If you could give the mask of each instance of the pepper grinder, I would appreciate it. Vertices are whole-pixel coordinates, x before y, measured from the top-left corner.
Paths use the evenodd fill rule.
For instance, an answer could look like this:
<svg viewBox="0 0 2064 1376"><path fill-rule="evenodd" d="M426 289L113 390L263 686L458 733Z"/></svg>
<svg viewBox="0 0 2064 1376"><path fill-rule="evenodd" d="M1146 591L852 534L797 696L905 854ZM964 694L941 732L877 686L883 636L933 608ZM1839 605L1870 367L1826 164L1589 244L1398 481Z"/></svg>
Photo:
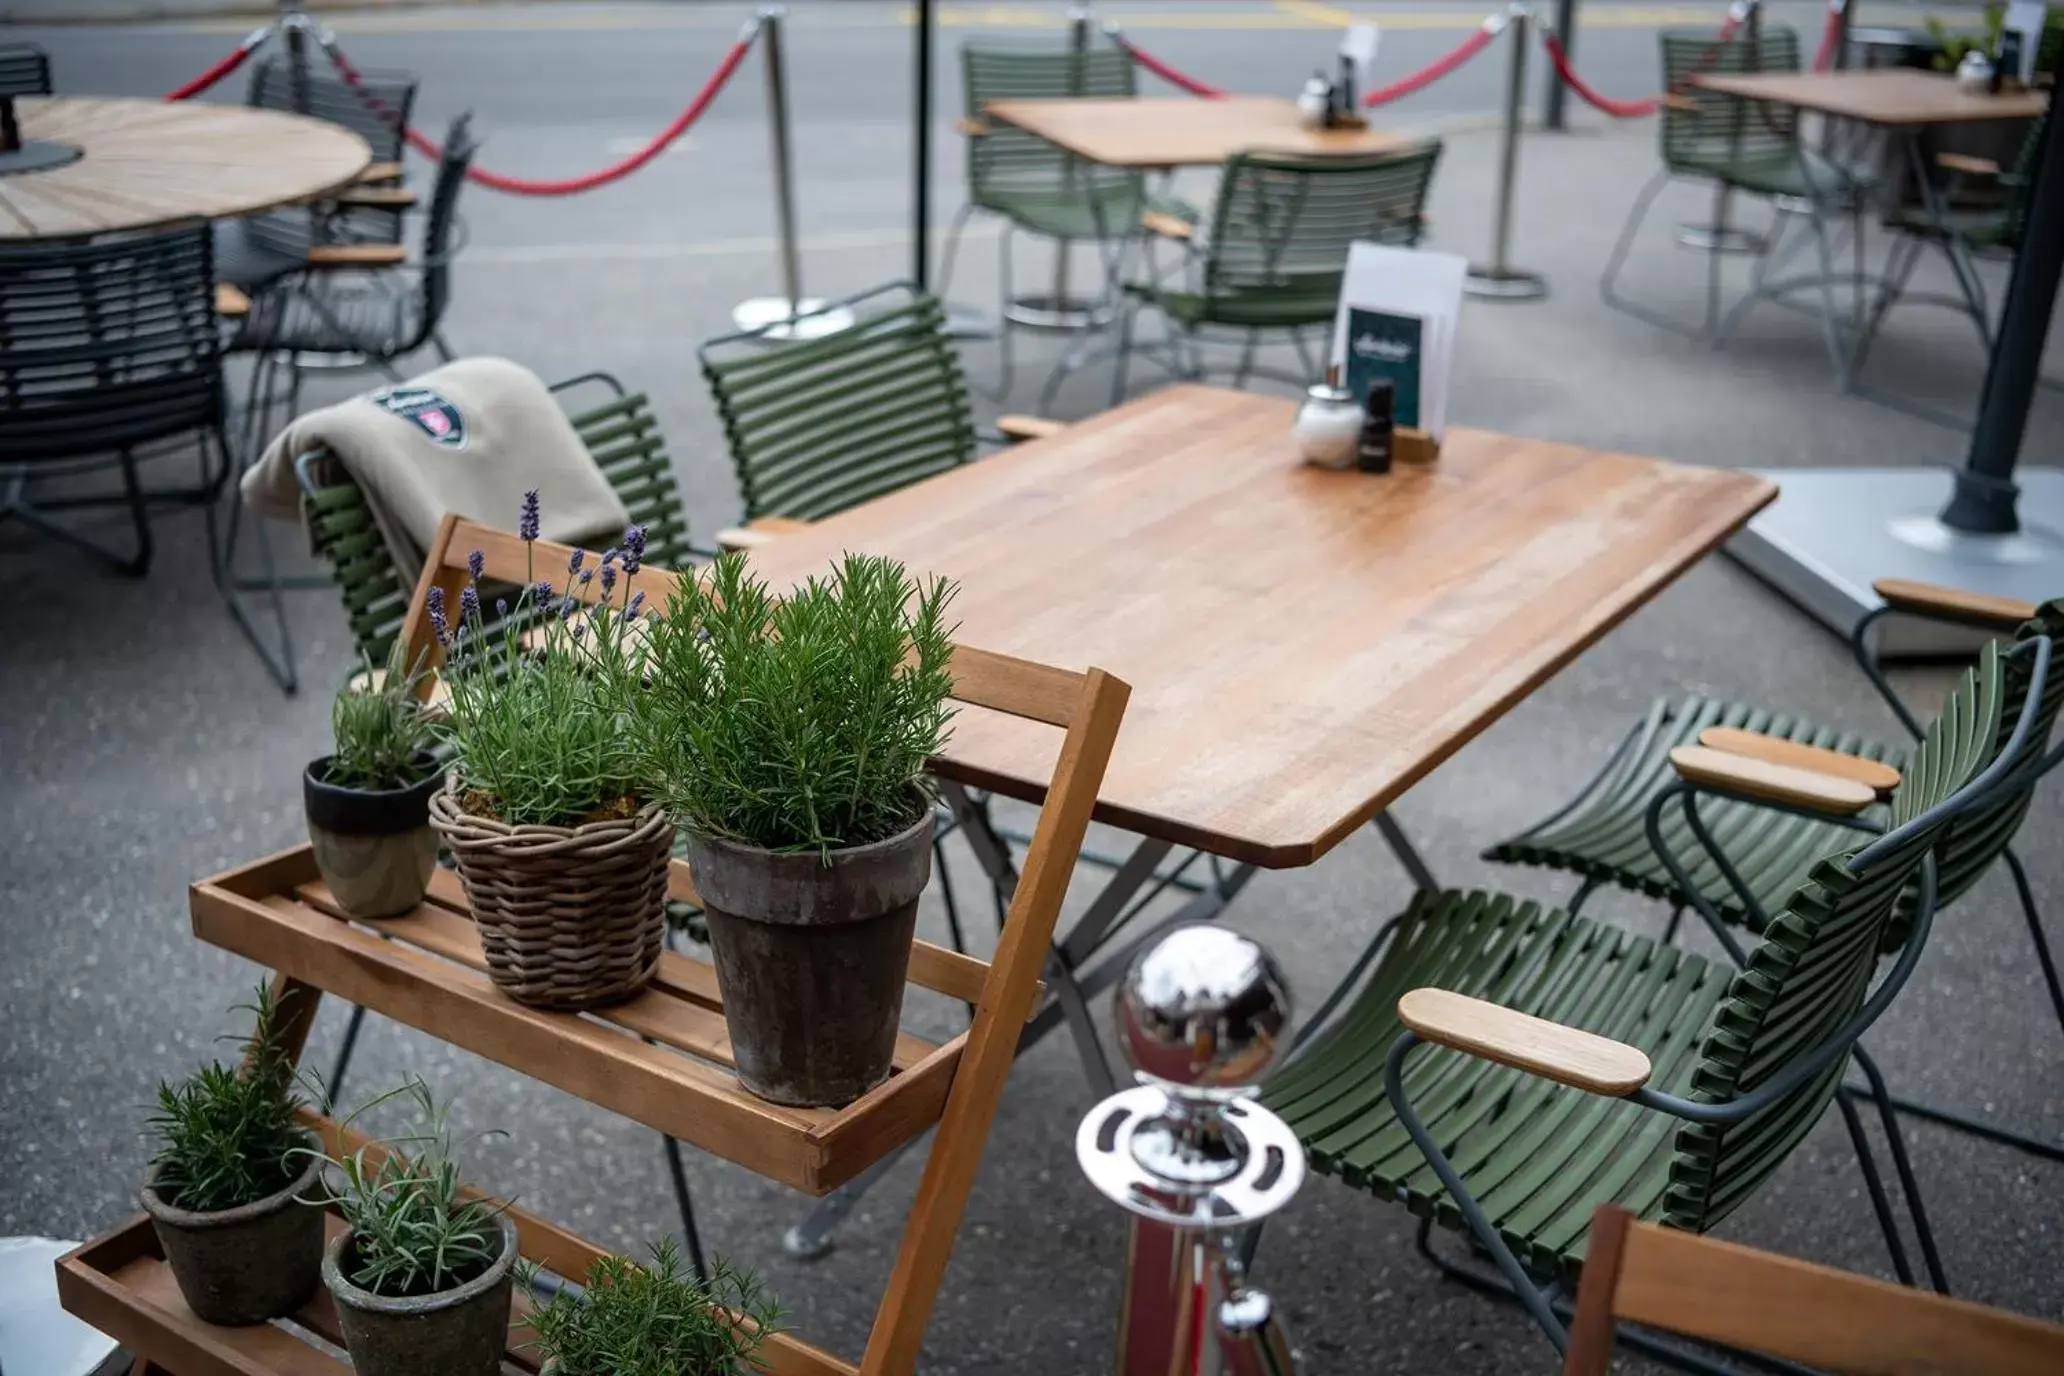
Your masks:
<svg viewBox="0 0 2064 1376"><path fill-rule="evenodd" d="M1133 1215L1115 1369L1118 1376L1295 1376L1287 1333L1268 1296L1246 1283L1247 1235L1295 1196L1307 1169L1301 1147L1287 1123L1252 1100L1259 1083L1287 1047L1292 1000L1278 966L1258 944L1221 926L1194 924L1175 928L1134 960L1114 999L1120 1045L1140 1084L1099 1102L1078 1127L1077 1161L1098 1191Z"/></svg>

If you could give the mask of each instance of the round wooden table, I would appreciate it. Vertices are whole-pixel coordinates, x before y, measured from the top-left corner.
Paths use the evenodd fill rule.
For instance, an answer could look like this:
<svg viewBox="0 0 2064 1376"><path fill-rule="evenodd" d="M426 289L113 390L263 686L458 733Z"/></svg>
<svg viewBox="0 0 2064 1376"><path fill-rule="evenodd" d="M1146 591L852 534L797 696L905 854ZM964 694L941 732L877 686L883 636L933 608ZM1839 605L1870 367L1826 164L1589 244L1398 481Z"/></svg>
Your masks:
<svg viewBox="0 0 2064 1376"><path fill-rule="evenodd" d="M0 242L86 236L189 220L233 217L312 200L351 184L372 161L367 141L341 126L307 117L251 108L119 98L31 98L16 102L23 150L32 154L20 171L0 171Z"/></svg>

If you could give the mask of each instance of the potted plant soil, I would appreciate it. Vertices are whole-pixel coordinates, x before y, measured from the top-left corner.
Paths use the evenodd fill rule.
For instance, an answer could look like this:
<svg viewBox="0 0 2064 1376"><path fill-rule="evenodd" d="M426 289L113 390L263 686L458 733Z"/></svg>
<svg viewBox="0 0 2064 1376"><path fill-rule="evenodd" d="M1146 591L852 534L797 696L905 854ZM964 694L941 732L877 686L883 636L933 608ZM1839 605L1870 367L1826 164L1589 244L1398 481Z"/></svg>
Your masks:
<svg viewBox="0 0 2064 1376"><path fill-rule="evenodd" d="M601 1257L589 1270L580 1289L562 1288L527 1317L535 1339L528 1345L543 1361L541 1376L731 1376L760 1369L758 1353L766 1337L777 1330L781 1310L753 1275L716 1258L706 1283L684 1274L674 1242L667 1238L653 1247L651 1264L642 1267L622 1256ZM534 1279L535 1267L522 1270L527 1284Z"/></svg>
<svg viewBox="0 0 2064 1376"><path fill-rule="evenodd" d="M400 1096L413 1100L425 1121L417 1131L372 1144L342 1159L317 1157L338 1176L326 1197L348 1226L324 1250L320 1271L335 1304L339 1327L356 1376L499 1376L507 1341L517 1237L499 1206L481 1198L463 1198L453 1159L446 1110L438 1106L421 1080L412 1080L361 1108L351 1119Z"/></svg>
<svg viewBox="0 0 2064 1376"><path fill-rule="evenodd" d="M332 709L333 752L310 763L304 774L304 802L314 859L330 891L347 914L364 920L408 912L421 901L436 862L437 840L429 825L429 800L443 782L443 771L431 751L434 729L415 692L422 672L406 672L398 645L383 676L368 672L337 696Z"/></svg>
<svg viewBox="0 0 2064 1376"><path fill-rule="evenodd" d="M703 903L739 1079L751 1092L783 1105L832 1106L849 1102L886 1078L891 1066L918 900L930 876L932 816L924 769L946 740L950 716L950 629L943 620L952 585L937 580L921 588L893 560L849 555L830 578L812 580L780 601L734 556L721 560L704 580L685 580L649 632L650 687L633 697L647 777L688 834L688 856Z"/></svg>
<svg viewBox="0 0 2064 1376"><path fill-rule="evenodd" d="M643 554L643 530L635 527L598 561L576 550L558 591L530 568L516 608L498 599L494 632L481 617L483 558L475 552L455 617L434 588L426 610L445 653L449 700L444 732L455 753L450 778L430 800L431 825L453 856L476 921L491 977L501 991L519 1002L546 1008L581 1009L620 1001L639 992L655 972L664 941L667 876L674 827L640 782L639 761L628 729L631 695L640 690L638 634L643 597L632 590ZM535 492L526 499L518 530L526 544L535 543L539 517Z"/></svg>
<svg viewBox="0 0 2064 1376"><path fill-rule="evenodd" d="M301 1199L316 1181L320 1164L306 1156L317 1140L294 1121L299 1104L291 1058L281 1045L278 1009L263 986L253 1006L257 1026L238 1066L212 1064L176 1084L160 1083L157 1110L147 1121L157 1146L140 1195L187 1307L206 1323L252 1325L293 1312L315 1292L324 1250L322 1211Z"/></svg>

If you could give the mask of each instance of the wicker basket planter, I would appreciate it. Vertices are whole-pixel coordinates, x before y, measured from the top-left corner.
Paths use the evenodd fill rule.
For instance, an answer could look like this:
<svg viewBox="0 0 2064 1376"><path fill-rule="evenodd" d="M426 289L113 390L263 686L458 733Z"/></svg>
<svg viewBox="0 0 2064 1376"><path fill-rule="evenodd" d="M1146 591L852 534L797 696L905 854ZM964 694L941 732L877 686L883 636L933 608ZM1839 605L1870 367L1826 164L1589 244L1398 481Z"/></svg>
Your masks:
<svg viewBox="0 0 2064 1376"><path fill-rule="evenodd" d="M654 975L664 943L665 905L673 828L660 808L650 804L629 818L597 821L575 826L511 825L464 810L456 776L430 800L431 825L452 853L477 924L492 980L510 998L531 1006L567 1010L603 1006L636 995Z"/></svg>

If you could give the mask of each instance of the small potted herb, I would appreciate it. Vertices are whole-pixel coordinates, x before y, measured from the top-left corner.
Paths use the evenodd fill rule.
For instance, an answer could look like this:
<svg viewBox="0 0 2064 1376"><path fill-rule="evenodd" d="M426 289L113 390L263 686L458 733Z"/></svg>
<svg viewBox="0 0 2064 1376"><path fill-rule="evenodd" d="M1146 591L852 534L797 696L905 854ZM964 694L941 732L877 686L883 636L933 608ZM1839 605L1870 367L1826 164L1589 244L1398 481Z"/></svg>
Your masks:
<svg viewBox="0 0 2064 1376"><path fill-rule="evenodd" d="M513 1266L517 1257L517 1237L498 1204L463 1196L451 1150L447 1108L439 1108L421 1080L412 1080L360 1108L352 1119L396 1097L412 1098L425 1120L418 1131L369 1145L344 1158L316 1157L339 1177L323 1201L334 1206L348 1229L331 1240L322 1258L322 1277L332 1295L345 1346L358 1376L499 1376L507 1343Z"/></svg>
<svg viewBox="0 0 2064 1376"><path fill-rule="evenodd" d="M261 985L255 1004L242 1006L257 1017L239 1066L207 1065L177 1084L160 1083L157 1110L147 1121L157 1146L140 1195L182 1295L193 1314L212 1324L247 1326L293 1312L315 1291L324 1250L322 1211L300 1199L315 1183L320 1164L305 1157L317 1139L297 1125L293 1061L282 1045L278 1006Z"/></svg>
<svg viewBox="0 0 2064 1376"><path fill-rule="evenodd" d="M535 1337L530 1346L544 1362L541 1376L727 1376L761 1367L756 1357L765 1338L777 1330L781 1310L753 1275L717 1258L706 1283L683 1273L676 1247L670 1238L653 1246L651 1265L641 1267L622 1256L602 1257L590 1268L581 1291L561 1287L548 1303L531 1311L527 1321ZM526 1282L534 1278L534 1268L525 1272Z"/></svg>
<svg viewBox="0 0 2064 1376"><path fill-rule="evenodd" d="M529 569L515 608L498 598L494 631L482 617L484 560L475 552L455 617L433 587L427 613L445 651L449 706L445 732L456 754L449 782L430 801L431 823L453 856L478 927L491 978L510 998L539 1007L579 1009L620 1001L639 992L655 972L664 940L667 878L674 828L644 788L628 727L631 694L640 691L638 634L644 596L632 590L643 556L644 532L635 526L598 561L575 550L562 593ZM527 495L518 531L528 547L536 540L539 517L536 492Z"/></svg>
<svg viewBox="0 0 2064 1376"><path fill-rule="evenodd" d="M932 815L925 770L948 733L951 643L944 615L953 587L939 580L920 588L895 561L850 554L829 578L811 580L781 601L734 556L721 560L704 580L682 580L665 613L649 630L650 687L632 697L645 773L688 834L688 856L703 903L739 1078L755 1095L788 1105L829 1106L850 1102L887 1077L891 1067L918 900L930 877Z"/></svg>
<svg viewBox="0 0 2064 1376"><path fill-rule="evenodd" d="M407 672L398 643L383 676L369 671L337 695L332 708L333 752L310 763L304 774L304 803L314 858L328 888L347 913L363 920L408 912L421 901L436 860L437 842L428 820L429 800L442 783L443 771L430 749L434 742L432 722L416 696L422 671Z"/></svg>

